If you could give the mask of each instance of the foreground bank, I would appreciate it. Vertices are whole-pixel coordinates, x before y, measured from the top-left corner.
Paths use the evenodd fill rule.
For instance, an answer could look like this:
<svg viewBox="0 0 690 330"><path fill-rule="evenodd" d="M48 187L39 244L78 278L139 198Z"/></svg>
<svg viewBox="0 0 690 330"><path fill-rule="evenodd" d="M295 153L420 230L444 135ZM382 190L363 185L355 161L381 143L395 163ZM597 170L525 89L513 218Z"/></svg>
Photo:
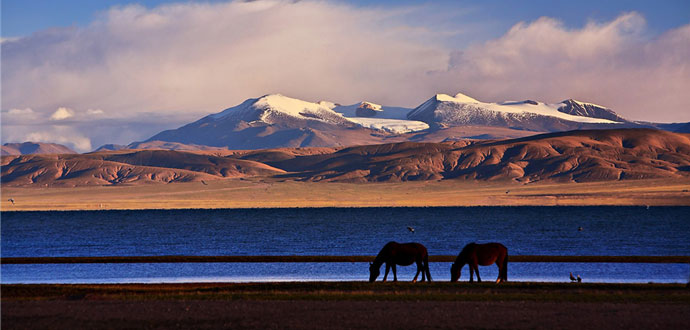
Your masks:
<svg viewBox="0 0 690 330"><path fill-rule="evenodd" d="M489 283L476 284L439 282L429 283L302 282L298 283L204 283L141 285L2 285L2 328L47 329L59 324L65 328L118 329L129 328L362 328L554 328L573 329L604 327L613 329L632 328L690 328L690 290L683 284L597 284L508 282L500 285Z"/></svg>

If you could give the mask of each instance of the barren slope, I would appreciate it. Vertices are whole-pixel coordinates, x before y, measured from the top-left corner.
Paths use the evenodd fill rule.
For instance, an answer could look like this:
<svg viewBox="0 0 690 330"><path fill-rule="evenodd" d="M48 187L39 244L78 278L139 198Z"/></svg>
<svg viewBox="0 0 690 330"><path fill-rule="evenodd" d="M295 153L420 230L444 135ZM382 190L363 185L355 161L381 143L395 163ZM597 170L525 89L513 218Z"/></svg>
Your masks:
<svg viewBox="0 0 690 330"><path fill-rule="evenodd" d="M129 150L125 152L97 153L77 155L52 155L8 156L2 158L2 185L7 186L73 186L135 184L159 182L163 183L214 180L225 178L276 174L284 172L258 162L195 153L164 150Z"/></svg>
<svg viewBox="0 0 690 330"><path fill-rule="evenodd" d="M500 180L510 179L525 182L544 180L585 182L590 181L682 177L690 177L690 139L686 135L648 129L574 131L540 135L519 139L470 143L404 143L346 148L329 155L320 155L273 161L266 163L293 173L284 176L311 181L322 181L371 182L390 181L459 179Z"/></svg>
<svg viewBox="0 0 690 330"><path fill-rule="evenodd" d="M440 143L425 143L407 142L335 148L292 148L234 151L225 150L188 152L164 150L130 150L74 155L52 155L6 156L2 158L2 186L62 185L66 186L132 184L155 182L182 182L244 177L273 177L284 180L358 182L389 182L456 179L463 180L508 180L520 182L548 181L563 182L580 182L643 179L684 178L690 177L690 135L650 129L617 129L561 132L508 140L478 141L463 140Z"/></svg>

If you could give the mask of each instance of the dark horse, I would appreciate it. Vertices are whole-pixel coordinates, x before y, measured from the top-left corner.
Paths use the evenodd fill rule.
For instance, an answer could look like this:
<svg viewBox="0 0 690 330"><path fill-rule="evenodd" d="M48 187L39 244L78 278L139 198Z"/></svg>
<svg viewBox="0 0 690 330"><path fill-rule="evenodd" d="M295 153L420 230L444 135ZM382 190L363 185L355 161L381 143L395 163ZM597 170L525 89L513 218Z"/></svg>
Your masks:
<svg viewBox="0 0 690 330"><path fill-rule="evenodd" d="M470 272L470 282L473 282L473 273L476 273L478 282L482 282L478 270L478 265L487 266L496 263L499 269L499 274L496 282L507 281L507 269L508 257L507 248L503 245L499 243L490 243L482 244L470 243L465 246L459 254L451 267L451 282L455 282L461 277L461 269L465 264L469 264Z"/></svg>
<svg viewBox="0 0 690 330"><path fill-rule="evenodd" d="M390 268L392 268L394 277L394 281L397 281L396 265L406 266L416 262L417 265L417 272L412 282L416 282L419 274L422 273L422 277L421 282L425 281L425 273L430 282L431 278L428 265L428 254L427 250L422 244L416 243L406 243L402 244L395 242L388 242L378 254L373 263L370 263L370 277L369 282L374 282L380 273L380 268L383 263L387 264L383 281L386 281Z"/></svg>

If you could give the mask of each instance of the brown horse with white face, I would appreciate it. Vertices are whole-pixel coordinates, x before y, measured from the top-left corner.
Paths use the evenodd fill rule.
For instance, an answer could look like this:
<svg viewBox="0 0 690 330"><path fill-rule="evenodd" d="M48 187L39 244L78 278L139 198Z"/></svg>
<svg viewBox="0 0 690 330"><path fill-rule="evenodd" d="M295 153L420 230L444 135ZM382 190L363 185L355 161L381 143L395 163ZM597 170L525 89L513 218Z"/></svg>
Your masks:
<svg viewBox="0 0 690 330"><path fill-rule="evenodd" d="M470 243L465 246L459 254L451 267L451 282L457 282L461 275L461 269L465 264L469 264L470 272L470 282L473 282L473 273L476 273L478 282L482 282L478 270L478 265L485 266L489 266L495 262L499 269L499 274L496 282L507 281L507 269L508 255L506 247L499 243L490 243L482 244Z"/></svg>
<svg viewBox="0 0 690 330"><path fill-rule="evenodd" d="M425 281L425 275L430 283L431 279L428 263L428 254L427 250L422 244L416 243L406 243L402 244L395 242L389 242L384 246L375 259L373 263L370 263L370 275L369 282L374 282L380 273L380 268L383 263L387 264L383 280L385 283L390 269L392 268L394 277L394 281L397 281L396 265L406 266L416 262L417 266L417 272L412 282L416 282L419 274L422 273L421 282Z"/></svg>

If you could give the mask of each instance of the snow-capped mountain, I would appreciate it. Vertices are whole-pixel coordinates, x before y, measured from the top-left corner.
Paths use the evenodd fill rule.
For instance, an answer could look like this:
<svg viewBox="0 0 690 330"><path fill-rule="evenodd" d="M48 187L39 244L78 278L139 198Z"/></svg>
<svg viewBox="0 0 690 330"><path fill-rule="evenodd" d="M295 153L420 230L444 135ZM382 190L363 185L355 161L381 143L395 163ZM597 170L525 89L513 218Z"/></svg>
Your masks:
<svg viewBox="0 0 690 330"><path fill-rule="evenodd" d="M398 134L425 130L429 128L429 125L423 122L406 119L407 113L412 109L399 107L389 107L366 101L364 101L358 104L348 105L345 106L334 104L333 110L347 118L348 120L366 128Z"/></svg>
<svg viewBox="0 0 690 330"><path fill-rule="evenodd" d="M618 122L628 122L628 120L620 116L610 109L609 108L591 103L581 102L573 99L569 99L560 103L557 110L560 112L572 115L579 116L597 118L606 119Z"/></svg>
<svg viewBox="0 0 690 330"><path fill-rule="evenodd" d="M628 121L606 107L569 99L560 103L550 104L530 100L495 103L482 102L464 94L455 95L437 94L414 109L386 106L366 101L350 105L342 105L327 101L309 102L277 94L272 94L249 99L240 104L176 129L164 131L145 141L130 144L128 148L172 148L182 150L197 150L205 148L254 149L288 147L325 147L359 145L404 141L437 142L450 140L511 138L528 136L536 132L551 132L584 129L643 127L655 127L650 125Z"/></svg>
<svg viewBox="0 0 690 330"><path fill-rule="evenodd" d="M350 105L341 105L335 104L332 109L336 112L339 113L348 118L361 117L371 118L392 119L407 120L407 113L409 113L411 109L402 107L393 107L381 105L363 100L361 103Z"/></svg>
<svg viewBox="0 0 690 330"><path fill-rule="evenodd" d="M615 128L627 122L610 110L596 105L569 100L556 104L548 104L531 100L521 101L511 101L499 103L488 103L480 101L460 93L454 96L443 94L437 94L407 114L407 119L423 121L433 126L451 126L474 125L508 127L539 131L558 131L572 129L591 128L599 126Z"/></svg>
<svg viewBox="0 0 690 330"><path fill-rule="evenodd" d="M289 121L312 121L314 120L337 125L347 125L348 121L340 114L332 110L332 103L323 101L318 103L314 103L288 97L278 94L272 94L253 99L249 99L237 106L226 109L219 113L210 115L201 120L229 120L244 121L249 123L254 122L262 122L268 124L280 124Z"/></svg>
<svg viewBox="0 0 690 330"><path fill-rule="evenodd" d="M143 142L161 141L195 145L204 145L214 147L225 147L235 149L250 149L284 147L329 146L381 143L383 139L394 133L398 134L417 129L426 124L407 121L403 123L388 123L353 120L333 110L339 106L334 103L325 101L317 102L309 102L277 94L271 94L257 98L249 99L236 106L224 110L218 113L209 115L197 121L179 128L162 132ZM141 146L141 143L136 143L132 146Z"/></svg>

